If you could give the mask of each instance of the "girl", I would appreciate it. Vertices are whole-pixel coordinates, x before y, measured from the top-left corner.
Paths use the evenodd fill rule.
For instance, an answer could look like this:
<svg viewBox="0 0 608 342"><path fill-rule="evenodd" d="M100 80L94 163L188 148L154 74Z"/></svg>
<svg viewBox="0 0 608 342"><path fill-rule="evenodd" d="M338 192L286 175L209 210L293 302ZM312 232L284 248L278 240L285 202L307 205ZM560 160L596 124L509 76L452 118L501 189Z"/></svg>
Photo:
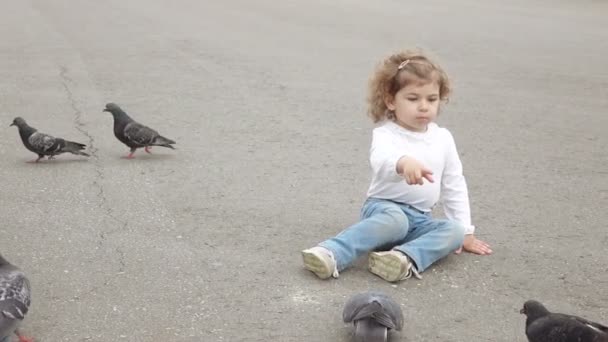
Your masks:
<svg viewBox="0 0 608 342"><path fill-rule="evenodd" d="M493 253L488 244L474 237L474 227L471 223L468 192L455 142L450 132L434 123L439 111L440 102L447 100L450 92L449 80L442 68L422 54L411 52L402 52L390 56L383 61L372 76L369 87L369 113L373 121L382 123L374 129L370 157L372 178L361 213L361 220L336 236L302 252L304 266L322 279L335 277L360 256L369 252L368 268L372 273L390 282L396 282L414 276L421 279L420 273L436 261L455 251L459 253L465 251L486 256ZM441 197L447 220L433 219L429 213Z"/></svg>

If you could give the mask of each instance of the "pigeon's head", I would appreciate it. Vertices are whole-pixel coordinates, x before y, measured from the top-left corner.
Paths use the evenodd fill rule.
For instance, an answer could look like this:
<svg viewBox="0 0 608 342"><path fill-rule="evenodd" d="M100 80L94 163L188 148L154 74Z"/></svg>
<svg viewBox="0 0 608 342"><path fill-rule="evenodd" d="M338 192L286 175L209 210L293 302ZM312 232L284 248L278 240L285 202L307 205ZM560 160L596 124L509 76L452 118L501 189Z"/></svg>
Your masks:
<svg viewBox="0 0 608 342"><path fill-rule="evenodd" d="M113 103L107 103L104 109L102 110L105 112L109 112L113 114L115 114L121 112L122 112L122 110L117 104Z"/></svg>
<svg viewBox="0 0 608 342"><path fill-rule="evenodd" d="M16 117L10 125L11 126L13 126L22 127L27 125L26 121L24 119L20 117Z"/></svg>
<svg viewBox="0 0 608 342"><path fill-rule="evenodd" d="M547 314L549 314L549 312L544 306L544 305L539 302L535 300L529 300L524 303L523 307L520 311L521 314L524 314L530 318L534 318L543 316Z"/></svg>

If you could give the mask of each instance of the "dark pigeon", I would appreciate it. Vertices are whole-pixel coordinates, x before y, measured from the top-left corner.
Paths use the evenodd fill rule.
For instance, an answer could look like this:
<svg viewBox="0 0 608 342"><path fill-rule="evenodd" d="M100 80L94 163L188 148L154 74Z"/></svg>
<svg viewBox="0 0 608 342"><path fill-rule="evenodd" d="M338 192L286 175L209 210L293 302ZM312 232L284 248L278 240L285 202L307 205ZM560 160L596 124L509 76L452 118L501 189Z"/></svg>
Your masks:
<svg viewBox="0 0 608 342"><path fill-rule="evenodd" d="M113 103L108 103L103 111L112 113L114 120L114 134L119 140L130 148L130 152L127 158L133 158L136 149L143 147L147 153L150 153L150 147L155 146L160 146L173 149L175 148L171 145L177 142L162 136L156 131L135 121L130 117L117 105Z"/></svg>
<svg viewBox="0 0 608 342"><path fill-rule="evenodd" d="M89 157L89 154L82 152L87 145L54 137L50 135L38 132L35 128L29 126L23 118L18 117L15 118L10 126L18 126L20 136L25 147L38 155L38 159L34 160L37 162L45 156L48 156L48 159L53 159L55 155L57 155L68 152L77 155Z"/></svg>
<svg viewBox="0 0 608 342"><path fill-rule="evenodd" d="M30 284L24 273L11 264L0 255L0 341L8 341L14 333L19 337L20 342L32 342L32 340L24 336L19 329L19 325L24 319L29 309L30 303Z"/></svg>
<svg viewBox="0 0 608 342"><path fill-rule="evenodd" d="M345 305L343 313L343 319L345 323L353 322L355 329L354 336L356 342L384 342L388 340L388 329L401 330L404 322L403 314L399 305L389 297L382 293L378 292L365 292L354 295L350 298Z"/></svg>
<svg viewBox="0 0 608 342"><path fill-rule="evenodd" d="M558 313L552 313L545 308L540 302L533 300L527 300L519 313L527 315L526 324L526 334L529 342L608 342L608 327L576 316Z"/></svg>

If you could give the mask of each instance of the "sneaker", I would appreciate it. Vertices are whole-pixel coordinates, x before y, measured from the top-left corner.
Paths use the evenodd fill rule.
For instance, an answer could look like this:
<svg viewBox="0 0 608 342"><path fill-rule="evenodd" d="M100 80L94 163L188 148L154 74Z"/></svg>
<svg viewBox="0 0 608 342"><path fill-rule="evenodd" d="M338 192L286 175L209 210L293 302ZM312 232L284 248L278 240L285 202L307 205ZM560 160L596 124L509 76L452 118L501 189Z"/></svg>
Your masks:
<svg viewBox="0 0 608 342"><path fill-rule="evenodd" d="M325 248L318 246L301 251L305 268L312 272L321 279L326 279L331 277L338 278L337 264L332 252Z"/></svg>
<svg viewBox="0 0 608 342"><path fill-rule="evenodd" d="M416 278L421 279L421 277L407 255L395 250L380 252L373 252L369 254L368 267L370 272L380 277L389 282L395 282L407 279L414 275Z"/></svg>

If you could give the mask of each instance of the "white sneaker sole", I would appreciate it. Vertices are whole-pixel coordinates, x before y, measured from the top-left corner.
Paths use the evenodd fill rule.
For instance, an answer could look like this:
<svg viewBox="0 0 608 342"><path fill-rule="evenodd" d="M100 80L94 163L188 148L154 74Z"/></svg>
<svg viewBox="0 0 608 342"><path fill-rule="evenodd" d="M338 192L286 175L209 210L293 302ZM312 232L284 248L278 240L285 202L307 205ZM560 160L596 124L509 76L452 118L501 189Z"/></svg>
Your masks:
<svg viewBox="0 0 608 342"><path fill-rule="evenodd" d="M369 256L368 265L369 271L374 274L389 282L395 282L400 281L405 274L407 265L404 265L399 257L391 254L384 254L382 255L373 251Z"/></svg>
<svg viewBox="0 0 608 342"><path fill-rule="evenodd" d="M306 269L312 272L321 279L327 279L331 277L333 271L324 259L316 253L311 251L306 250L302 252L303 262Z"/></svg>

